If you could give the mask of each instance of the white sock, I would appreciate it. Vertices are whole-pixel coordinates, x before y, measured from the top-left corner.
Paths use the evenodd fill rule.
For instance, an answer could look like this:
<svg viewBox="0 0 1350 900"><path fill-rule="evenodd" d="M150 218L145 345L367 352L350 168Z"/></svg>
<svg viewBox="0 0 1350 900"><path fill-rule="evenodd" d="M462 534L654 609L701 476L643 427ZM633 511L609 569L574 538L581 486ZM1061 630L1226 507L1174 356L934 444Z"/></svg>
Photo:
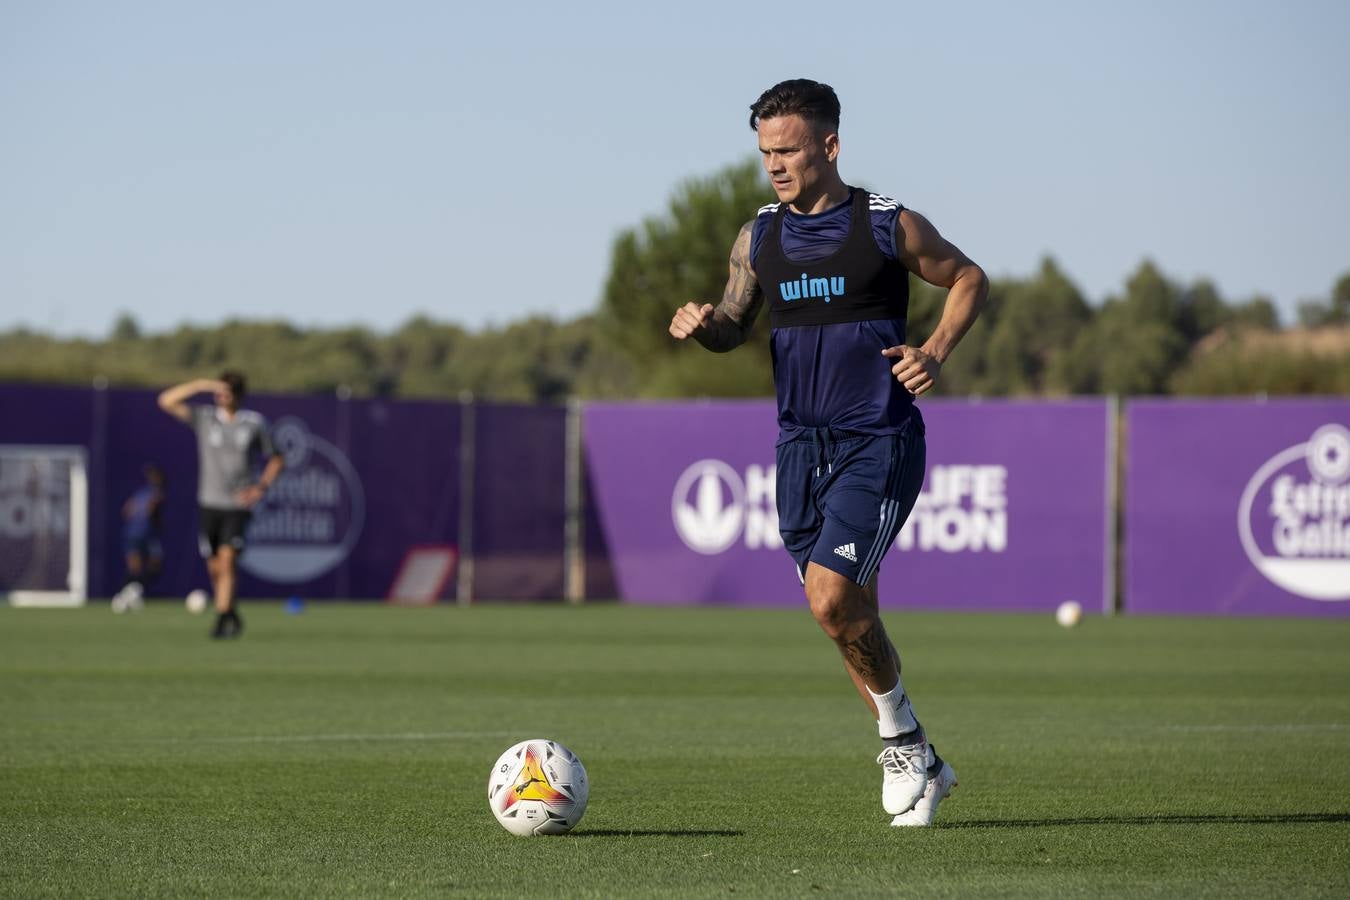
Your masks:
<svg viewBox="0 0 1350 900"><path fill-rule="evenodd" d="M893 689L887 693L878 695L868 688L868 692L877 706L879 735L883 738L890 738L917 730L919 726L903 688L902 682L898 679Z"/></svg>

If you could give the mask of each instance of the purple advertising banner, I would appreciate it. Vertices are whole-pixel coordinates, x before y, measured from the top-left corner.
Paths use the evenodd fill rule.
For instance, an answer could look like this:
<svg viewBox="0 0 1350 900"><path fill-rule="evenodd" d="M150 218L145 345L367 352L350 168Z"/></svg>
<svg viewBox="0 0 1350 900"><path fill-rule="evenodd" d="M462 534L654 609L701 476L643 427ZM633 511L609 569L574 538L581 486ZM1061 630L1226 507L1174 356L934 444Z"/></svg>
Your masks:
<svg viewBox="0 0 1350 900"><path fill-rule="evenodd" d="M1134 613L1350 616L1350 401L1343 399L1289 399L1285 400L1135 401L1127 405L1125 610Z"/></svg>
<svg viewBox="0 0 1350 900"><path fill-rule="evenodd" d="M341 400L333 396L249 396L245 405L267 416L274 440L288 465L255 514L248 533L249 546L240 559L240 589L242 596L323 598L385 598L409 549L417 545L455 545L458 539L460 410L457 404L409 401ZM197 546L197 457L193 431L158 410L153 391L0 385L0 443L78 445L88 449L90 514L89 592L92 597L108 596L119 588L123 575L121 503L141 484L143 465L154 462L166 473L167 497L160 521L165 564L159 578L149 586L150 596L181 596L191 589L209 586ZM441 596L454 596L452 580Z"/></svg>
<svg viewBox="0 0 1350 900"><path fill-rule="evenodd" d="M476 600L559 599L564 595L565 482L565 436L566 410L562 407L500 404L474 407L474 471L472 551L474 559L473 593Z"/></svg>
<svg viewBox="0 0 1350 900"><path fill-rule="evenodd" d="M882 566L879 597L887 607L1046 611L1073 599L1089 611L1101 610L1108 590L1109 524L1107 482L1110 406L1104 399L1077 399L1059 402L928 401L921 405L927 428L928 470L922 495ZM638 603L792 606L804 603L795 567L778 537L774 493L776 421L771 401L708 401L659 404L595 404L587 406L584 430L589 475L621 598Z"/></svg>

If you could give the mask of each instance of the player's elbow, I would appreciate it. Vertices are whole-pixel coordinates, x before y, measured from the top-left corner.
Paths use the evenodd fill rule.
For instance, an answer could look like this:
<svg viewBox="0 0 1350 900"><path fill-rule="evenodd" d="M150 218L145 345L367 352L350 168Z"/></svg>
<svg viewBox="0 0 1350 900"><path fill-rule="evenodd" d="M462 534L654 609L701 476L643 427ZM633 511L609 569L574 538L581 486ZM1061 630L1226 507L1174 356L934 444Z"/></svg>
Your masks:
<svg viewBox="0 0 1350 900"><path fill-rule="evenodd" d="M990 283L986 274L980 266L973 262L968 262L958 275L957 283L968 286L968 290L976 310L982 309L989 292Z"/></svg>
<svg viewBox="0 0 1350 900"><path fill-rule="evenodd" d="M968 279L978 292L987 293L989 285L989 280L982 267L972 261L967 263L961 274L961 278Z"/></svg>

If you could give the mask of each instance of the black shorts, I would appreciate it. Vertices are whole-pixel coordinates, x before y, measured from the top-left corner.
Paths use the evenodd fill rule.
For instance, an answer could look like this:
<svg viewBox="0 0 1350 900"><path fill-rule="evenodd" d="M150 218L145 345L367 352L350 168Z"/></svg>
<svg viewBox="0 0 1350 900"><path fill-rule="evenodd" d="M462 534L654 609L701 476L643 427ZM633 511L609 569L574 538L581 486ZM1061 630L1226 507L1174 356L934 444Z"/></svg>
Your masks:
<svg viewBox="0 0 1350 900"><path fill-rule="evenodd" d="M246 509L221 509L204 507L199 509L199 547L203 558L213 557L221 546L230 546L239 554L245 549L245 535L252 513Z"/></svg>

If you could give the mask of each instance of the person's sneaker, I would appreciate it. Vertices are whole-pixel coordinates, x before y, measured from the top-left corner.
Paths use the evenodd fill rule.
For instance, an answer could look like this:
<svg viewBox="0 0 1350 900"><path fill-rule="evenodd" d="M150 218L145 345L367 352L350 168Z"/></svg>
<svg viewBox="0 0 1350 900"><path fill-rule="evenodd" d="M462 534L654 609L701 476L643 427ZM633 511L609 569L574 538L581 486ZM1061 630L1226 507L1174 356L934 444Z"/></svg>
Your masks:
<svg viewBox="0 0 1350 900"><path fill-rule="evenodd" d="M243 627L243 621L236 611L232 610L218 616L215 627L212 633L212 637L218 639L229 639L241 637Z"/></svg>
<svg viewBox="0 0 1350 900"><path fill-rule="evenodd" d="M894 817L890 825L898 827L915 826L921 827L931 825L934 819L940 802L949 795L952 789L958 785L956 776L951 766L944 761L938 768L937 772L927 779L926 790L913 808Z"/></svg>
<svg viewBox="0 0 1350 900"><path fill-rule="evenodd" d="M876 760L883 768L882 803L886 812L893 815L904 813L913 808L925 792L927 785L927 771L928 747L926 739L921 735L917 743L900 746L886 746Z"/></svg>

